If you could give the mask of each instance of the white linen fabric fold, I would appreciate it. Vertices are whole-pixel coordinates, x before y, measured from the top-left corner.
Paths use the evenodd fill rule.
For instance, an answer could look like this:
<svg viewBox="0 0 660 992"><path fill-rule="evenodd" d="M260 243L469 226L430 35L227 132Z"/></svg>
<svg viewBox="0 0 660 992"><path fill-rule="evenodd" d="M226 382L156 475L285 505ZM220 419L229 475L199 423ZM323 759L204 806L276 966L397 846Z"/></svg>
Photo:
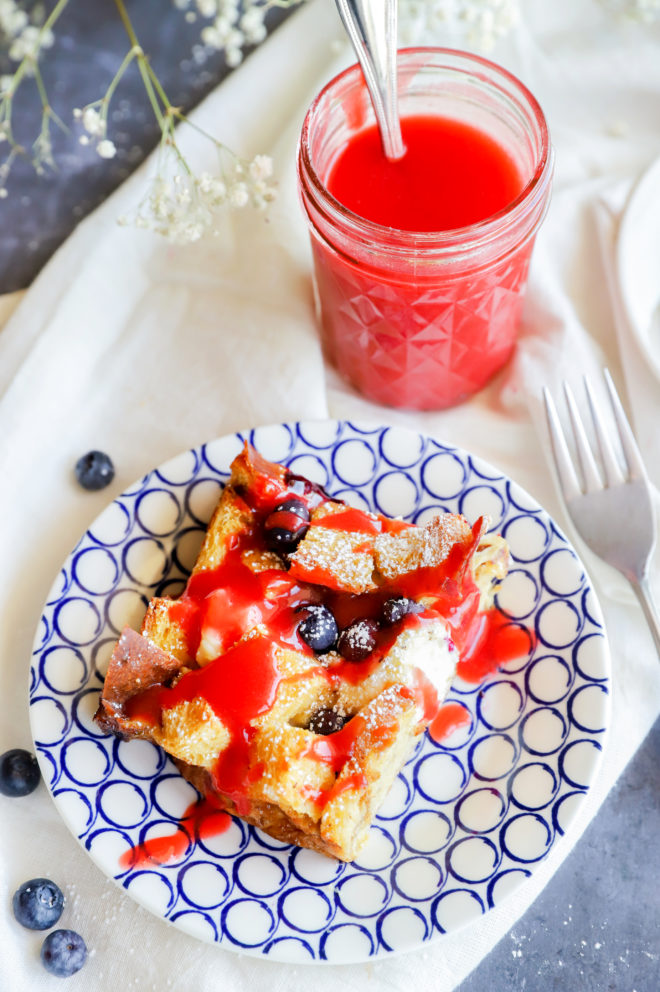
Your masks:
<svg viewBox="0 0 660 992"><path fill-rule="evenodd" d="M200 106L193 117L245 155L270 151L281 169L282 191L268 218L244 214L228 217L222 238L187 248L165 246L152 235L116 226L116 218L138 203L150 162L75 231L35 281L0 336L0 525L5 566L0 573L0 691L3 704L0 750L30 745L26 695L28 660L42 604L65 556L105 504L153 466L203 441L242 428L293 419L357 417L410 426L471 450L513 477L564 524L548 460L539 389L608 366L629 397L650 468L660 465L660 438L655 430L660 390L622 325L615 326L600 240L612 236L623 201L611 192L625 190L660 151L658 31L615 24L588 0L526 1L523 22L492 56L519 74L545 107L557 154L555 190L549 214L538 238L517 356L477 398L451 411L422 415L378 408L360 398L323 363L315 324L307 234L295 191L295 144L304 112L314 93L350 55L333 44L342 34L330 0L314 0L284 25ZM408 955L370 964L295 968L235 954L199 943L148 914L105 878L73 840L43 787L25 800L2 800L2 891L10 894L27 877L65 875L68 904L62 924L83 932L93 957L67 987L103 992L109 988L235 990L266 984L274 992L312 981L316 988L453 990L526 910L573 846L660 711L660 668L639 608L624 581L580 547L600 597L610 635L613 659L613 719L601 771L570 832L524 886L478 922ZM16 926L7 898L0 909L3 989L59 989L38 963L39 937ZM79 455L92 447L109 451L118 469L112 487L96 495L81 492L71 470ZM190 161L202 171L211 153L197 135L184 136ZM610 196L606 224L596 224L597 210Z"/></svg>

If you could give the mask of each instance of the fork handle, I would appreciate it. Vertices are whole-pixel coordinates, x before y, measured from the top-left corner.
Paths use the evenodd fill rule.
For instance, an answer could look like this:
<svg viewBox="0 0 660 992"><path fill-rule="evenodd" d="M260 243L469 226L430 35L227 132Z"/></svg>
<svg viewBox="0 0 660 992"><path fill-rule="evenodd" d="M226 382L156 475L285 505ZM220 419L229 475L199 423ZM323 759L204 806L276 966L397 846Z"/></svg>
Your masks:
<svg viewBox="0 0 660 992"><path fill-rule="evenodd" d="M634 591L642 607L646 619L654 640L657 651L660 657L660 620L646 576L640 577L630 575L628 577Z"/></svg>

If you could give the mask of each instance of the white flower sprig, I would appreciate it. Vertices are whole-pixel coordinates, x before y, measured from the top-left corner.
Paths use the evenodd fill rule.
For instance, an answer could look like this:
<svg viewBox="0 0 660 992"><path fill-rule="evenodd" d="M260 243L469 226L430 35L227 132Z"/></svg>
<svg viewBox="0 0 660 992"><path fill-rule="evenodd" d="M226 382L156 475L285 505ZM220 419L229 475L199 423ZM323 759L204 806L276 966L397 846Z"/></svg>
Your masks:
<svg viewBox="0 0 660 992"><path fill-rule="evenodd" d="M106 136L108 106L115 88L130 60L135 59L161 133L156 175L143 199L133 214L122 217L122 223L131 223L154 231L177 243L187 243L199 240L205 233L217 233L218 212L225 207L242 208L249 205L263 209L275 198L276 190L271 180L273 169L271 158L259 155L249 162L240 158L215 138L188 119L180 109L171 104L157 75L141 48L124 7L123 0L115 0L132 43L132 47L103 98L95 105L84 108L79 114L87 135L97 140L96 150L100 155L109 157L115 149ZM205 173L196 177L177 142L177 130L180 125L190 125L213 144L217 152L218 170L215 176Z"/></svg>
<svg viewBox="0 0 660 992"><path fill-rule="evenodd" d="M8 53L11 60L19 64L13 74L0 76L0 144L7 142L9 151L0 165L0 198L7 198L6 184L13 162L18 155L29 156L38 175L54 165L50 130L53 123L64 130L68 130L50 105L37 60L43 49L50 48L54 42L53 27L70 0L59 0L42 25L31 24L25 11L13 0L0 0L0 35L8 40ZM15 140L13 130L13 100L18 89L26 77L34 77L42 106L42 115L40 131L29 152Z"/></svg>
<svg viewBox="0 0 660 992"><path fill-rule="evenodd" d="M180 109L171 104L135 33L123 0L113 0L131 42L130 46L103 97L73 111L73 117L81 129L79 143L93 147L101 159L112 159L117 153L116 145L108 134L108 112L116 89L130 64L136 62L161 133L158 173L134 215L135 224L155 230L177 242L195 241L208 231L214 231L220 208L253 206L262 209L275 198L271 159L258 155L251 161L242 160L211 135L204 133L218 151L218 174L195 176L178 147L176 132L178 125L190 123ZM0 149L5 142L9 150L0 162L0 200L8 195L6 185L15 157L30 154L15 141L12 124L13 101L17 90L27 77L34 77L42 103L42 126L32 148L30 157L38 174L55 167L50 130L52 121L66 128L49 104L38 63L40 54L54 43L53 27L71 0L58 0L43 25L33 24L16 0L0 0L0 39L7 39L10 58L20 63L14 73L0 77ZM266 32L259 16L239 17L236 5L229 0L196 0L199 16L214 17L215 44L225 46L228 65L236 65L241 59L240 45L262 40ZM244 24L233 33L221 34L223 9L227 19ZM246 0L266 8L271 3L288 6L300 0ZM189 0L174 0L182 10L189 6Z"/></svg>
<svg viewBox="0 0 660 992"><path fill-rule="evenodd" d="M248 45L258 44L265 39L267 32L265 16L272 7L290 7L301 0L174 0L175 6L185 11L188 21L200 17L211 22L202 29L200 37L204 45L211 49L224 51L227 65L234 68L243 60L243 49Z"/></svg>
<svg viewBox="0 0 660 992"><path fill-rule="evenodd" d="M623 19L643 24L649 24L660 19L660 0L601 0L602 5L611 13Z"/></svg>
<svg viewBox="0 0 660 992"><path fill-rule="evenodd" d="M519 0L399 0L398 14L399 30L399 41L402 46L420 44L467 44L486 52L491 50L500 39L508 33L520 17Z"/></svg>
<svg viewBox="0 0 660 992"><path fill-rule="evenodd" d="M219 157L226 159L220 169L220 176L204 172L197 176L187 168L183 159L174 157L169 164L176 170L169 176L161 169L153 180L147 193L134 214L120 218L120 223L152 230L176 244L187 244L198 240L208 233L219 235L218 222L220 211L228 206L240 209L249 205L263 209L275 198L275 189L270 181L273 171L272 161L268 156L259 155L249 162L239 159L226 148L218 146Z"/></svg>
<svg viewBox="0 0 660 992"><path fill-rule="evenodd" d="M73 112L74 119L80 121L85 133L78 138L81 145L89 145L94 138L96 150L100 157L108 159L116 156L116 145L106 137L107 125L107 119L94 106L90 105L83 109L75 108ZM103 106L107 113L107 103Z"/></svg>

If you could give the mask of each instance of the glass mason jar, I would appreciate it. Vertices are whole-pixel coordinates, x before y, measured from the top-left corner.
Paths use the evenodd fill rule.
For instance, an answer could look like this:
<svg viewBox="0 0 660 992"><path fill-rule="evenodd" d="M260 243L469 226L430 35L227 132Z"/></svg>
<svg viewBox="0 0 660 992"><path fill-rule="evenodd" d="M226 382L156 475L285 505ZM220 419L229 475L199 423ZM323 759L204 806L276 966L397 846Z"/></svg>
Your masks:
<svg viewBox="0 0 660 992"><path fill-rule="evenodd" d="M386 227L365 219L343 206L328 190L327 181L337 157L355 135L376 122L359 66L350 67L332 80L315 99L305 116L298 148L298 186L310 229L322 340L326 357L365 397L380 404L412 409L440 409L459 403L480 389L510 358L515 341L535 234L546 212L550 193L553 159L545 117L535 98L517 78L496 64L472 54L446 49L419 48L399 51L399 116L423 116L457 120L487 135L512 159L522 179L522 190L515 200L491 217L465 227L435 232L414 232Z"/></svg>

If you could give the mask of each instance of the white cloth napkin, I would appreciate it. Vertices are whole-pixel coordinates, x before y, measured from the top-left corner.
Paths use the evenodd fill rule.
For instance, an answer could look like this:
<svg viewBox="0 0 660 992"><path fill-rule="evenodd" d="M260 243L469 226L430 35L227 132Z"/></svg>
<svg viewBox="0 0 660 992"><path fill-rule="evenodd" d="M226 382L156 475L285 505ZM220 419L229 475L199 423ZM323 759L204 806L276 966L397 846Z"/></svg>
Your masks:
<svg viewBox="0 0 660 992"><path fill-rule="evenodd" d="M556 192L535 253L519 348L514 361L479 396L455 410L423 415L380 409L356 396L322 361L315 328L307 235L295 191L294 156L298 129L310 99L348 53L337 56L333 41L341 37L332 3L316 0L293 17L196 110L195 119L246 155L271 151L280 167L283 191L268 218L246 214L228 218L221 240L182 249L166 246L147 233L116 227L115 220L140 200L149 163L78 228L42 272L0 335L0 525L4 563L0 576L0 692L3 703L0 749L30 745L26 693L32 639L46 593L73 544L107 502L153 466L209 438L239 429L292 418L355 417L414 426L485 457L528 489L561 523L566 524L548 464L539 388L608 365L622 388L626 385L650 463L660 465L660 441L650 428L657 418L660 387L630 357L633 342L622 336L620 358L594 210L614 179L632 182L660 151L657 112L660 90L657 31L615 26L588 0L526 1L524 22L494 55L520 75L543 102L557 151ZM102 875L73 840L43 788L24 800L2 800L0 881L6 894L34 875L66 875L68 904L61 924L83 932L93 958L67 987L102 992L109 988L235 990L266 985L275 992L311 982L320 992L342 986L349 990L429 988L451 992L509 930L545 885L591 818L660 711L660 667L638 607L624 581L581 548L602 600L613 653L613 721L602 769L570 832L522 888L476 923L417 952L371 964L322 967L280 965L203 945L142 910ZM39 936L16 927L7 898L0 909L3 955L1 985L9 990L61 988L38 963ZM95 495L80 492L71 469L79 454L93 447L109 451L118 471L112 488ZM211 165L211 151L193 134L185 136L189 158L200 171Z"/></svg>

